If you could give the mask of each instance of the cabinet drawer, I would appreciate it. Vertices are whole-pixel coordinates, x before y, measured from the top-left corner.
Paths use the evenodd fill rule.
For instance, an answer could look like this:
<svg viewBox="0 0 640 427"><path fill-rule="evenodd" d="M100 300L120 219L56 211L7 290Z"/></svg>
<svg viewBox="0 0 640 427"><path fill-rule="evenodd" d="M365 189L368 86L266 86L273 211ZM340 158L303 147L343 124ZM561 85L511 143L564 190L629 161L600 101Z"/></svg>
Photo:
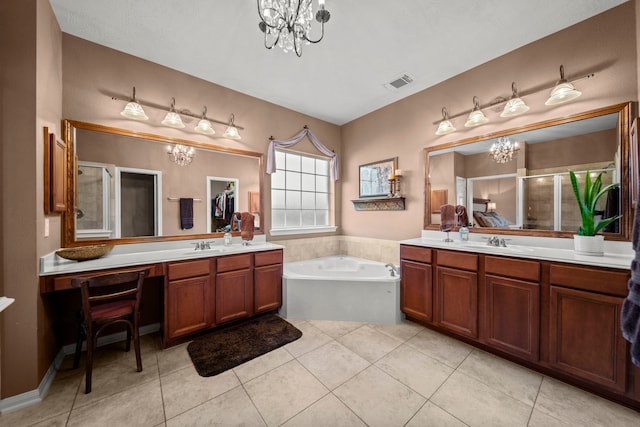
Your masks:
<svg viewBox="0 0 640 427"><path fill-rule="evenodd" d="M478 271L478 255L454 251L447 251L437 250L437 266L446 266L465 270L474 271Z"/></svg>
<svg viewBox="0 0 640 427"><path fill-rule="evenodd" d="M400 258L403 259L411 260L426 263L431 263L431 250L427 248L413 246L401 245L400 248Z"/></svg>
<svg viewBox="0 0 640 427"><path fill-rule="evenodd" d="M168 264L168 277L169 281L206 275L210 274L210 260L208 259L202 259L190 261L171 263Z"/></svg>
<svg viewBox="0 0 640 427"><path fill-rule="evenodd" d="M557 264L550 265L550 283L553 285L560 285L590 291L614 295L622 297L626 297L627 293L627 284L630 277L630 272L579 266L573 266Z"/></svg>
<svg viewBox="0 0 640 427"><path fill-rule="evenodd" d="M217 261L217 271L218 273L222 272L242 269L251 267L251 258L252 254L240 254L238 255L231 255L227 256L219 257Z"/></svg>
<svg viewBox="0 0 640 427"><path fill-rule="evenodd" d="M540 278L540 266L539 262L533 261L528 261L516 259L491 256L485 256L485 270L487 274L491 274L527 280L535 282L539 282Z"/></svg>
<svg viewBox="0 0 640 427"><path fill-rule="evenodd" d="M162 264L152 264L154 265L137 266L133 266L122 268L77 273L72 275L56 276L51 279L49 275L45 281L45 286L41 286L41 292L57 291L71 289L71 279L78 277L95 276L103 273L106 274L122 272L146 268L149 268L149 273L147 277L155 277L163 275L162 268Z"/></svg>
<svg viewBox="0 0 640 427"><path fill-rule="evenodd" d="M254 263L256 267L267 265L277 264L281 264L283 261L283 250L277 250L275 251L259 252L255 253L254 258Z"/></svg>

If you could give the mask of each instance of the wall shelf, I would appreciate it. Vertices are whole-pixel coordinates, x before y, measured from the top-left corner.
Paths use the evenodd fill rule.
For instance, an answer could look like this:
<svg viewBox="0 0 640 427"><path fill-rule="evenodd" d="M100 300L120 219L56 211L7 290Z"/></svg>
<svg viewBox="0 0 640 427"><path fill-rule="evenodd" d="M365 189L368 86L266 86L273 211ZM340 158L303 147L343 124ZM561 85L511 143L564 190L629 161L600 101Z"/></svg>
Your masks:
<svg viewBox="0 0 640 427"><path fill-rule="evenodd" d="M370 211L393 210L405 210L405 197L385 197L383 198L365 198L352 200L352 202L356 211Z"/></svg>

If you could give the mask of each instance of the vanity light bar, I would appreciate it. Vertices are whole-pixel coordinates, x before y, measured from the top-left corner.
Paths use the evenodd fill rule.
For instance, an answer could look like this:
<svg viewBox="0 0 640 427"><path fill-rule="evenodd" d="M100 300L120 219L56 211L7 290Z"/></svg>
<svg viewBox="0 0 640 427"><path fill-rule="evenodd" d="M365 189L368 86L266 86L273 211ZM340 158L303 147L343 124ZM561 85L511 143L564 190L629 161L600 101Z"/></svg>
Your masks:
<svg viewBox="0 0 640 427"><path fill-rule="evenodd" d="M436 135L445 135L454 131L450 129L455 129L451 123L452 119L464 116L468 116L473 113L490 108L506 104L514 99L520 100L521 97L538 93L549 89L544 89L524 91L516 91L515 82L512 85L512 92L513 94L511 98L506 98L502 96L497 97L487 104L476 104L477 97L474 97L474 106L471 110L467 110L453 115L445 114L446 109L443 108L443 118L442 118L432 123L438 126L438 130L436 131ZM556 91L558 84L570 84L583 79L588 79L594 77L596 73L590 73L574 79L570 81L564 80L564 68L561 64L560 69L561 80L557 82L554 85L551 92L552 94ZM447 122L442 130L441 123L446 120ZM548 101L546 105L557 105L558 103L553 104ZM509 117L506 114L501 117Z"/></svg>
<svg viewBox="0 0 640 427"><path fill-rule="evenodd" d="M126 96L112 95L110 96L112 100L130 103L134 102L142 106L153 108L169 112L173 111L179 115L191 117L199 120L203 118L203 114L198 115L193 113L189 110L183 109L176 109L174 105L168 107L164 105L141 100L141 99L135 97L135 86L133 89L133 98L127 98ZM227 126L229 125L229 120L223 121L211 118L207 116L208 121ZM242 130L245 128L234 122L235 128ZM130 116L124 116L127 117L134 118ZM205 111L206 113L206 106Z"/></svg>

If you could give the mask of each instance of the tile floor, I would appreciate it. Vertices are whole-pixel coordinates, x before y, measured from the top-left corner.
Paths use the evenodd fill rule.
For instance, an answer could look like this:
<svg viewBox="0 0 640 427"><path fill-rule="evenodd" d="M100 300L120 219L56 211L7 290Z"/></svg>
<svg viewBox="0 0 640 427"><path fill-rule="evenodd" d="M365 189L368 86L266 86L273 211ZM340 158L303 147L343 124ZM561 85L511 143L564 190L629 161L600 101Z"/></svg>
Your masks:
<svg viewBox="0 0 640 427"><path fill-rule="evenodd" d="M143 372L136 374L134 352L99 350L95 366L92 393L85 395L83 369L70 370L71 356L67 357L44 401L21 410L0 415L0 426L183 426L187 425L254 426L466 426L640 426L640 412L631 410L506 361L415 324L381 325L327 321L290 321L305 333L301 339L217 376L204 378L196 374L184 345L162 350L158 334L143 337Z"/></svg>

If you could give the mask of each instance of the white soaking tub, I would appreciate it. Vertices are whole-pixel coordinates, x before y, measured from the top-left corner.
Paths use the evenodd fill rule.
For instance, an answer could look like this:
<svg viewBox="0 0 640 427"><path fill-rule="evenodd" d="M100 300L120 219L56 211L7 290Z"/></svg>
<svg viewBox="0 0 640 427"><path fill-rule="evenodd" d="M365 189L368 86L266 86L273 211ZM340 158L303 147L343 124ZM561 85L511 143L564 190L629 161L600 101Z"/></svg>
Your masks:
<svg viewBox="0 0 640 427"><path fill-rule="evenodd" d="M279 313L284 317L293 319L353 321L375 323L399 323L403 316L400 310L400 279L399 274L392 276L388 268L383 263L347 256L332 256L284 264L283 279L283 304Z"/></svg>

